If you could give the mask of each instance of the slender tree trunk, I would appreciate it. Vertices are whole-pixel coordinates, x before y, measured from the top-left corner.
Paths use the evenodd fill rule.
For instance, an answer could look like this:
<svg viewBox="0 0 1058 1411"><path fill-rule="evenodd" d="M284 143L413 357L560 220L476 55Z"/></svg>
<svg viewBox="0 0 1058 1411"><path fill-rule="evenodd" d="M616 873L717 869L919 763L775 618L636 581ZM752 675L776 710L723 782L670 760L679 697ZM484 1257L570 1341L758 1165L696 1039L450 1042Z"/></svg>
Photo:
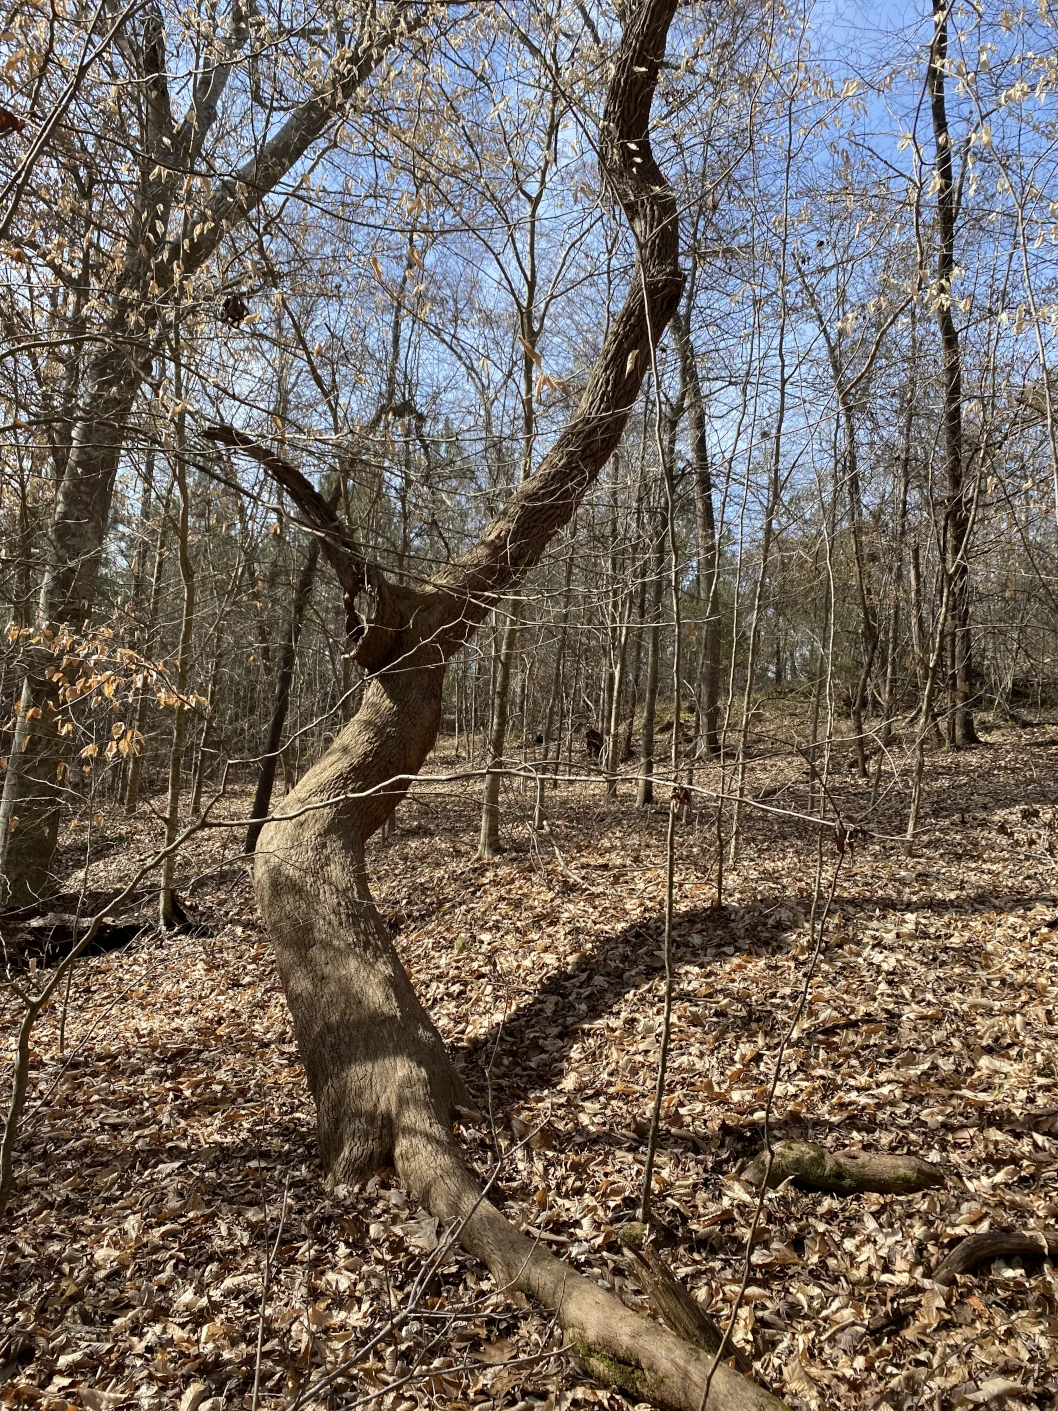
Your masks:
<svg viewBox="0 0 1058 1411"><path fill-rule="evenodd" d="M978 742L971 703L974 692L968 557L971 516L967 487L962 415L962 364L959 334L955 323L952 288L955 269L955 231L959 199L954 180L952 143L946 108L946 71L950 0L933 0L934 34L927 75L935 144L934 174L937 187L938 248L935 302L943 356L945 450L945 505L942 528L942 551L945 573L949 581L950 678L949 741L955 749Z"/></svg>
<svg viewBox="0 0 1058 1411"><path fill-rule="evenodd" d="M864 718L869 686L877 652L879 638L876 607L868 580L864 542L862 496L855 422L847 398L839 391L844 427L846 475L848 490L858 602L861 622L861 663L850 711L856 750L858 772L861 778L867 777L867 759Z"/></svg>
<svg viewBox="0 0 1058 1411"><path fill-rule="evenodd" d="M565 656L568 634L574 557L572 545L566 559L564 586L559 621L559 636L556 645L548 701L542 733L541 755L545 762L550 758L550 748L554 732L559 741L556 759L561 757L561 725L555 733L556 710L560 710L561 691L564 676Z"/></svg>
<svg viewBox="0 0 1058 1411"><path fill-rule="evenodd" d="M698 594L703 618L701 651L698 670L698 690L701 743L708 754L719 754L720 623L717 608L719 573L719 548L706 427L705 406L688 316L681 311L672 319L673 334L680 360L682 391L686 399L690 456L694 480L698 558Z"/></svg>
<svg viewBox="0 0 1058 1411"><path fill-rule="evenodd" d="M160 516L156 541L149 602L143 641L143 655L148 661L152 658L157 642L158 620L170 528L168 518L174 481L171 476ZM146 751L146 725L150 696L146 690L141 690L136 702L134 717L134 751L130 758L124 801L126 814L134 814L138 811Z"/></svg>
<svg viewBox="0 0 1058 1411"><path fill-rule="evenodd" d="M290 617L278 660L274 701L264 744L260 769L244 849L247 854L254 852L262 826L270 807L277 766L279 760L297 658L297 650L317 571L320 543L318 536L313 536L296 582ZM332 509L337 506L341 489L338 481L327 498Z"/></svg>
<svg viewBox="0 0 1058 1411"><path fill-rule="evenodd" d="M797 267L826 347L837 401L843 439L844 481L847 489L857 595L861 626L861 664L850 708L859 777L867 776L867 759L864 718L879 641L878 613L868 571L864 532L863 498L856 424L846 368L842 364L839 347L804 270L798 262ZM854 380L858 385L868 373L866 368Z"/></svg>
<svg viewBox="0 0 1058 1411"><path fill-rule="evenodd" d="M176 420L174 472L179 500L177 545L180 574L183 587L183 604L175 686L177 700L169 766L168 796L165 823L165 847L170 848L178 835L180 822L180 802L187 723L186 697L193 638L196 591L195 572L190 553L190 506L185 449L185 414L181 411ZM174 924L173 887L176 859L176 851L169 851L163 864L159 904L159 924L164 928ZM177 361L176 387L179 400L181 380Z"/></svg>
<svg viewBox="0 0 1058 1411"><path fill-rule="evenodd" d="M648 563L641 566L637 574L638 580L636 591L636 618L634 630L634 645L632 649L632 671L629 708L626 713L626 724L619 757L621 763L626 763L632 758L633 742L637 715L639 711L642 676L644 634L647 606L647 590Z"/></svg>
<svg viewBox="0 0 1058 1411"><path fill-rule="evenodd" d="M641 731L640 775L637 792L637 807L648 807L653 803L654 739L657 696L658 691L661 626L661 608L663 575L664 527L658 525L655 529L653 549L650 561L651 576L647 633L647 663Z"/></svg>
<svg viewBox="0 0 1058 1411"><path fill-rule="evenodd" d="M217 687L221 660L219 642L215 640L213 652L210 663L206 695L205 717L203 723L195 763L189 807L189 816L195 818L200 812L208 765L207 761L212 747L216 717Z"/></svg>
<svg viewBox="0 0 1058 1411"><path fill-rule="evenodd" d="M624 690L629 630L630 595L625 594L618 605L619 621L617 625L616 655L614 664L612 694L608 719L604 723L606 727L606 797L615 801L618 790L617 772L619 763L621 710Z"/></svg>
<svg viewBox="0 0 1058 1411"><path fill-rule="evenodd" d="M747 773L750 730L755 706L754 697L766 587L779 495L779 461L782 438L781 431L785 405L786 378L784 370L780 382L779 416L773 441L774 448L769 469L768 499L766 507L761 545L761 558L754 594L746 662L746 678L743 696L739 732L739 750L736 768L736 789L729 840L729 856L732 864L736 863L741 835L742 803ZM780 340L780 361L782 345Z"/></svg>
<svg viewBox="0 0 1058 1411"><path fill-rule="evenodd" d="M908 498L909 494L916 391L915 342L915 321L912 313L912 348L906 397L900 470L897 492L896 520L893 550L893 570L887 638L883 714L879 743L878 757L872 781L871 807L877 802L883 766L891 739L893 722L896 710L896 684L900 645L904 555L906 550Z"/></svg>
<svg viewBox="0 0 1058 1411"><path fill-rule="evenodd" d="M518 632L517 607L514 607L500 635L492 699L491 723L488 746L488 760L484 786L480 836L477 857L483 859L491 858L503 851L500 834L500 795L503 775L501 771L506 744L511 668Z"/></svg>

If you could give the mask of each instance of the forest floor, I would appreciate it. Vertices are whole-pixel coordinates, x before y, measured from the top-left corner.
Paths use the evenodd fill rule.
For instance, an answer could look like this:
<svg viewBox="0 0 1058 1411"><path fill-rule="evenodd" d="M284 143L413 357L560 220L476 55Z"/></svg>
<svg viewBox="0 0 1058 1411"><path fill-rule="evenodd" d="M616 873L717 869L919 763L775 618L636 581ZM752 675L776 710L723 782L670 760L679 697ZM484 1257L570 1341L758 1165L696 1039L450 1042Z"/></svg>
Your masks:
<svg viewBox="0 0 1058 1411"><path fill-rule="evenodd" d="M930 757L922 836L912 860L903 856L907 781L895 783L870 813L867 786L844 768L831 788L848 819L865 818L865 838L841 858L821 956L810 976L812 895L818 858L825 892L839 860L833 838L782 812L807 806L805 766L784 749L752 763L749 790L778 813L750 812L740 861L725 874L724 910L716 909L713 811L677 829L674 1026L657 1171L656 1209L670 1266L721 1323L740 1290L755 1196L738 1174L763 1143L764 1102L780 1043L807 982L809 1004L785 1054L771 1124L773 1135L871 1151L912 1153L944 1166L946 1185L917 1195L841 1197L783 1188L766 1196L735 1334L761 1380L796 1408L1058 1406L1058 1307L1049 1263L1000 1259L942 1291L929 1275L968 1232L1058 1227L1058 728L993 730L979 750ZM84 960L35 1030L33 1089L17 1154L17 1187L0 1236L0 1405L198 1411L243 1407L515 1408L628 1407L577 1372L547 1314L500 1290L383 1172L359 1187L325 1190L314 1146L313 1112L272 958L238 853L239 830L199 833L180 858L180 895L213 932L207 937L145 935L125 950ZM493 1125L463 1130L468 1155L484 1175L498 1169L496 1196L510 1218L637 1307L646 1308L613 1230L636 1213L661 1026L666 803L636 811L629 786L607 803L598 784L567 785L546 796L549 834L534 843L528 828L533 799L513 785L504 800L508 852L495 863L474 863L480 784L428 781L400 810L397 835L370 848L377 897L410 975ZM156 820L104 814L88 889L112 887L157 840ZM405 1310L423 1270L430 1271L409 1319L330 1386L312 1389ZM6 1062L19 1008L9 988L2 997Z"/></svg>

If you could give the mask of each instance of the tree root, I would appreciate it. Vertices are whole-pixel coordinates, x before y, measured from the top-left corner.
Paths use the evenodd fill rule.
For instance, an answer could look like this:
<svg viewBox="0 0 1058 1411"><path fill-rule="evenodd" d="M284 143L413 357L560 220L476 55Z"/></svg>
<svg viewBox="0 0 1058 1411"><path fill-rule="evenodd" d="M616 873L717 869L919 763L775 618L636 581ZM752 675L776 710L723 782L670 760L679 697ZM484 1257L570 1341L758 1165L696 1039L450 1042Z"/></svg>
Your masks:
<svg viewBox="0 0 1058 1411"><path fill-rule="evenodd" d="M849 1151L835 1153L815 1144L797 1141L782 1141L773 1146L774 1157L768 1177L768 1186L773 1189L789 1179L804 1187L846 1195L865 1192L888 1194L909 1194L944 1183L944 1175L939 1167L912 1155L891 1155ZM760 1186L767 1170L767 1152L761 1152L742 1173L744 1181Z"/></svg>
<svg viewBox="0 0 1058 1411"><path fill-rule="evenodd" d="M723 1341L723 1332L672 1272L655 1248L649 1242L649 1233L643 1224L631 1222L618 1231L622 1245L630 1252L633 1271L644 1292L668 1327L685 1341L715 1356ZM729 1342L727 1353L743 1376L752 1376L752 1364L738 1348Z"/></svg>
<svg viewBox="0 0 1058 1411"><path fill-rule="evenodd" d="M1058 1256L1058 1231L992 1232L968 1236L959 1242L938 1267L933 1276L933 1282L945 1286L953 1284L958 1275L971 1272L982 1264L998 1257L1015 1255L1042 1258Z"/></svg>
<svg viewBox="0 0 1058 1411"><path fill-rule="evenodd" d="M630 1310L613 1294L550 1253L540 1243L526 1237L484 1197L466 1167L452 1133L424 1113L410 1115L397 1134L395 1155L398 1175L405 1187L434 1215L455 1225L460 1245L488 1266L500 1288L520 1290L554 1312L567 1337L567 1348L586 1365L593 1376L665 1411L788 1411L781 1401L722 1362L712 1371L715 1355Z"/></svg>

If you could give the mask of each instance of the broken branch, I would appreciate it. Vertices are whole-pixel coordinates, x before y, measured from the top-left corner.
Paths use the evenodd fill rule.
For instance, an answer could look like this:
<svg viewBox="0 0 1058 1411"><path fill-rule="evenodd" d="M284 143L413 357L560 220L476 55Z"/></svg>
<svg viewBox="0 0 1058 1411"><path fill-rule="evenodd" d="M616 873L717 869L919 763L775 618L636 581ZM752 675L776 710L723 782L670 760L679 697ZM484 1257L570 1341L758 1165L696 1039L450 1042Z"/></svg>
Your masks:
<svg viewBox="0 0 1058 1411"><path fill-rule="evenodd" d="M713 1355L722 1347L724 1333L673 1273L650 1242L648 1228L637 1222L630 1222L619 1230L620 1241L628 1251L636 1279L666 1325L683 1340ZM729 1345L728 1351L739 1371L748 1376L752 1375L752 1363L737 1347Z"/></svg>

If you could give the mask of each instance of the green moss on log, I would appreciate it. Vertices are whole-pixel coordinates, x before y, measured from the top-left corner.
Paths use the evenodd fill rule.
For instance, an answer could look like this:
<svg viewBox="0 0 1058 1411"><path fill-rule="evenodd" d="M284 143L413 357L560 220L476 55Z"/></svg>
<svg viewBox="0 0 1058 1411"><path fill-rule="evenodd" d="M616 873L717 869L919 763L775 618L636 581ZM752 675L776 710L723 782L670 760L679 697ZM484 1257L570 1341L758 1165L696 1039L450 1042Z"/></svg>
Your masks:
<svg viewBox="0 0 1058 1411"><path fill-rule="evenodd" d="M833 1153L816 1144L798 1141L782 1141L773 1146L774 1158L769 1172L766 1152L760 1153L743 1173L744 1180L759 1186L767 1176L768 1188L774 1188L791 1179L800 1186L845 1195L867 1192L887 1194L908 1194L944 1184L944 1175L940 1167L911 1155L894 1155L849 1151Z"/></svg>

